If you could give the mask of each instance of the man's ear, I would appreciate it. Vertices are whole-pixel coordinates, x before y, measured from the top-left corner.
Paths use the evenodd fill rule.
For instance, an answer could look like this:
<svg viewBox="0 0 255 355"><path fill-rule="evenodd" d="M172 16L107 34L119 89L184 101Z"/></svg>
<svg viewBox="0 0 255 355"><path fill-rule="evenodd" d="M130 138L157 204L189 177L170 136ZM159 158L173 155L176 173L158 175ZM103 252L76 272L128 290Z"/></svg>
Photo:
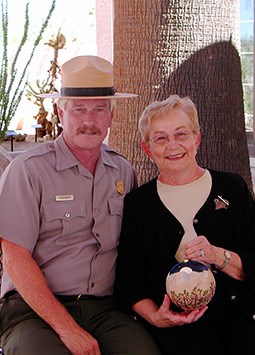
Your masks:
<svg viewBox="0 0 255 355"><path fill-rule="evenodd" d="M113 107L111 111L111 116L110 121L108 127L111 127L112 122L115 112L115 107Z"/></svg>
<svg viewBox="0 0 255 355"><path fill-rule="evenodd" d="M63 114L63 110L59 107L57 107L58 116L60 120L61 124L62 122Z"/></svg>
<svg viewBox="0 0 255 355"><path fill-rule="evenodd" d="M145 142L141 142L140 147L141 145L141 147L148 156L151 157L151 153L149 148L147 144Z"/></svg>

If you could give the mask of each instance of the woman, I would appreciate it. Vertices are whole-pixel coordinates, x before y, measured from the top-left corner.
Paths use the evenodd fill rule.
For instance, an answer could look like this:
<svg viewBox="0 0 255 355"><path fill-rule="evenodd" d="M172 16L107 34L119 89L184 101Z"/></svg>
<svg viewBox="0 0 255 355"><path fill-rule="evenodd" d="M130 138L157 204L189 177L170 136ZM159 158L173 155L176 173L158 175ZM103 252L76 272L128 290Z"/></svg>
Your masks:
<svg viewBox="0 0 255 355"><path fill-rule="evenodd" d="M123 306L139 318L149 330L157 342L163 354L173 354L175 350L179 354L251 354L251 349L255 350L253 337L255 333L255 203L244 180L237 174L208 170L198 165L196 155L201 139L197 111L193 102L187 97L181 98L177 95L172 95L165 101L153 103L146 108L139 121L143 150L157 165L159 172L158 177L126 195L122 229L120 240L115 290ZM216 283L216 292L208 306L188 312L174 308L166 292L166 276L172 267L184 259L190 259L210 264L214 272Z"/></svg>

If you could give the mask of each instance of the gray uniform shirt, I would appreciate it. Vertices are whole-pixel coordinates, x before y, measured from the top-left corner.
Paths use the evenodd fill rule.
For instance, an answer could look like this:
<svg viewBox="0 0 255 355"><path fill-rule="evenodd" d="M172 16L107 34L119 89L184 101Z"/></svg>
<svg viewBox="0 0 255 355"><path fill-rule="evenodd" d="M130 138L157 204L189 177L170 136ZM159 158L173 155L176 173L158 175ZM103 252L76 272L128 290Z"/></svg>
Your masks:
<svg viewBox="0 0 255 355"><path fill-rule="evenodd" d="M49 286L53 293L66 295L83 294L103 296L112 294L115 274L115 265L118 241L121 226L124 194L133 189L136 184L136 179L134 171L130 163L124 158L105 145L102 146L101 153L94 176L80 163L67 147L61 135L53 142L44 144L18 156L6 169L0 180L0 236L29 250L44 274ZM14 289L14 285L4 271L1 288L1 297L7 292Z"/></svg>

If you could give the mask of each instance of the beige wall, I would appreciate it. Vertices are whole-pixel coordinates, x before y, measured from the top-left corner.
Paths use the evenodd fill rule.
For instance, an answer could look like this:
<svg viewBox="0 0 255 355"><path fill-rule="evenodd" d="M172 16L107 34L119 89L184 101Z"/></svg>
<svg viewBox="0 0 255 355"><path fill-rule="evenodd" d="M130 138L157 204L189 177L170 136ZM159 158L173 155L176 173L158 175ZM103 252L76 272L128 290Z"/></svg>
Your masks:
<svg viewBox="0 0 255 355"><path fill-rule="evenodd" d="M97 55L102 57L112 62L113 62L113 9L112 11L113 5L113 0L96 0L96 23L97 51Z"/></svg>

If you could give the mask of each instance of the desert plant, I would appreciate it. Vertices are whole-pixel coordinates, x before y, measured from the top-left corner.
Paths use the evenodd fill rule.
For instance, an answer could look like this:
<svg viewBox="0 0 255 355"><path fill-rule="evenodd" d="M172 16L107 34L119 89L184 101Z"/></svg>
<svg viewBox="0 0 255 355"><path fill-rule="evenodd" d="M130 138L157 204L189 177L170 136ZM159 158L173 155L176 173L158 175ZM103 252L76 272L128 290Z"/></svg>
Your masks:
<svg viewBox="0 0 255 355"><path fill-rule="evenodd" d="M0 43L2 55L0 66L0 141L4 141L5 134L22 98L26 84L28 69L35 52L35 50L42 38L43 33L48 25L50 19L55 8L56 0L52 0L51 6L47 16L43 23L35 40L30 54L28 59L20 71L20 64L18 65L18 59L28 39L29 27L29 0L27 3L25 9L25 17L22 37L11 62L9 62L8 49L9 49L8 42L8 31L9 27L8 8L8 0L1 0L1 11L2 19L1 23L2 31L2 35L0 39Z"/></svg>

